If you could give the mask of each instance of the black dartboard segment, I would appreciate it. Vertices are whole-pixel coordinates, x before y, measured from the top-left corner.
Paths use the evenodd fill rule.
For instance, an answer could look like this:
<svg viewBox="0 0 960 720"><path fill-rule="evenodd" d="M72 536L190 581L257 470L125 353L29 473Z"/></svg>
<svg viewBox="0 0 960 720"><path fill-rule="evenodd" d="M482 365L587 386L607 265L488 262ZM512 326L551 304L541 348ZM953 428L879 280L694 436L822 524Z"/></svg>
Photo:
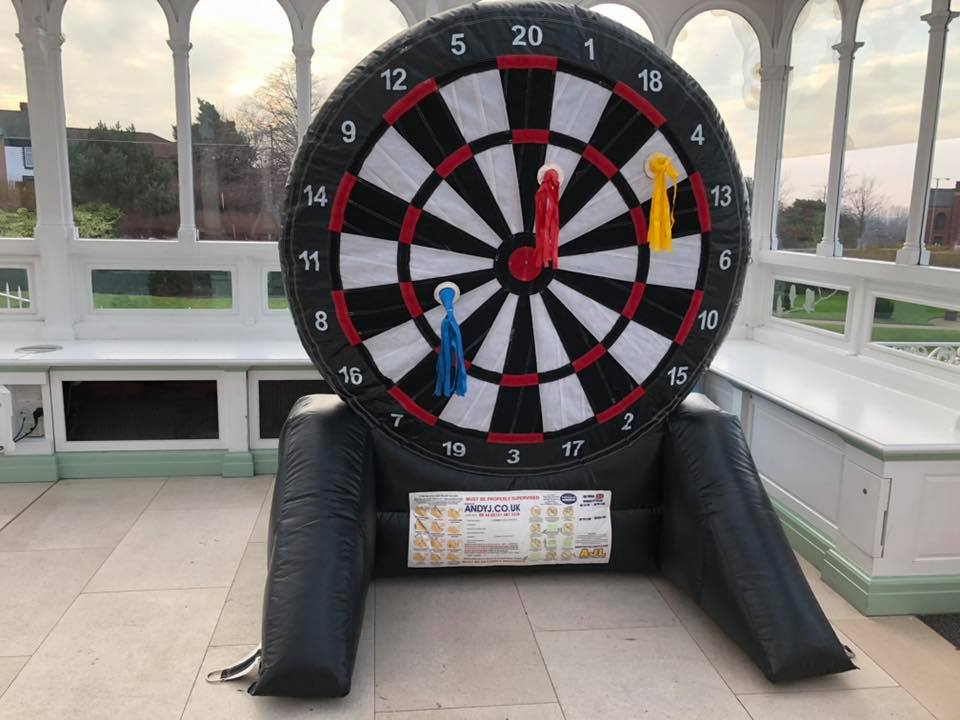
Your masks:
<svg viewBox="0 0 960 720"><path fill-rule="evenodd" d="M659 422L691 390L730 325L738 302L749 249L744 185L731 144L714 107L696 83L653 45L613 22L581 8L545 3L485 3L441 15L395 38L356 67L322 107L299 151L291 177L280 253L292 314L310 356L335 390L379 429L415 452L465 467L495 472L545 472L621 448ZM433 298L440 282L455 282L462 293L454 308L461 327L469 377L466 397L436 397L434 383L442 309ZM644 163L653 152L665 153L680 172L676 191L673 253L651 253L646 235L652 188ZM561 167L559 268L537 269L532 264L537 173L547 163Z"/></svg>

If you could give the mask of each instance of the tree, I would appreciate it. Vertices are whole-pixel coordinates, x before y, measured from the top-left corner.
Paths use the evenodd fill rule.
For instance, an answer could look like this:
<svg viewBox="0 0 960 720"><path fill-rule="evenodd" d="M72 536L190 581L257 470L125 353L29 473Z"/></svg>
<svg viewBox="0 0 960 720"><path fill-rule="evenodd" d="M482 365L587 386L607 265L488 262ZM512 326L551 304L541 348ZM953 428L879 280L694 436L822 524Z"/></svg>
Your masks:
<svg viewBox="0 0 960 720"><path fill-rule="evenodd" d="M864 244L864 235L869 223L876 218L888 199L877 191L875 178L865 175L860 176L859 182L854 184L846 173L844 173L843 186L843 211L854 220L856 231L855 241L858 248Z"/></svg>

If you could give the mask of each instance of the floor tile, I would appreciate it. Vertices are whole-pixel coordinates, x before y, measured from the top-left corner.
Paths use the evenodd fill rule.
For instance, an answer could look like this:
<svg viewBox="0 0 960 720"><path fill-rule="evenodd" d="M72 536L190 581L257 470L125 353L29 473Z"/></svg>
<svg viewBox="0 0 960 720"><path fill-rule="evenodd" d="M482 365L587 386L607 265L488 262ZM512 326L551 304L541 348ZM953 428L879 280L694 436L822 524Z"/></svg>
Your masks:
<svg viewBox="0 0 960 720"><path fill-rule="evenodd" d="M246 691L254 679L254 675L226 683L207 683L204 678L208 672L232 665L251 648L242 646L210 648L187 705L182 720L291 720L303 718L322 718L326 720L372 720L374 716L374 587L367 595L367 608L350 692L345 698L315 699L252 697Z"/></svg>
<svg viewBox="0 0 960 720"><path fill-rule="evenodd" d="M377 720L564 720L560 706L556 704L533 704L529 705L521 705L417 711L390 713L377 713Z"/></svg>
<svg viewBox="0 0 960 720"><path fill-rule="evenodd" d="M647 577L638 575L603 573L549 573L518 576L516 582L524 606L534 630L560 630L616 628L677 625L677 618Z"/></svg>
<svg viewBox="0 0 960 720"><path fill-rule="evenodd" d="M934 720L933 716L928 712L902 688L876 688L843 691L745 695L739 698L754 720L810 720L815 717L829 720Z"/></svg>
<svg viewBox="0 0 960 720"><path fill-rule="evenodd" d="M546 632L536 634L566 720L616 720L643 717L685 720L744 720L748 715L684 629L679 627L668 627Z"/></svg>
<svg viewBox="0 0 960 720"><path fill-rule="evenodd" d="M215 587L229 587L232 582L258 512L256 508L213 510L146 510L91 581L87 591L101 591Z"/></svg>
<svg viewBox="0 0 960 720"><path fill-rule="evenodd" d="M3 694L26 663L30 659L28 655L22 657L0 657L0 696L4 695Z"/></svg>
<svg viewBox="0 0 960 720"><path fill-rule="evenodd" d="M3 516L15 516L46 491L53 483L0 483L0 524Z"/></svg>
<svg viewBox="0 0 960 720"><path fill-rule="evenodd" d="M272 503L273 485L271 484L263 503L255 525L250 538L250 542L267 542L270 512Z"/></svg>
<svg viewBox="0 0 960 720"><path fill-rule="evenodd" d="M861 613L821 579L819 570L802 556L796 555L803 573L808 582L826 617L831 620L848 619L860 619L864 617Z"/></svg>
<svg viewBox="0 0 960 720"><path fill-rule="evenodd" d="M872 657L888 673L914 697L941 720L960 720L960 653L948 642L915 617L890 617L837 621L837 626Z"/></svg>
<svg viewBox="0 0 960 720"><path fill-rule="evenodd" d="M163 483L163 479L97 479L93 480L65 480L57 483L0 532L0 550L37 550L62 548L113 547L117 545L137 519Z"/></svg>
<svg viewBox="0 0 960 720"><path fill-rule="evenodd" d="M419 577L377 582L376 689L378 711L557 702L511 576L482 576Z"/></svg>
<svg viewBox="0 0 960 720"><path fill-rule="evenodd" d="M107 717L128 720L178 720L183 709L226 594L226 589L185 590L86 594L80 596L0 700L0 717L36 720L102 720Z"/></svg>
<svg viewBox="0 0 960 720"><path fill-rule="evenodd" d="M855 662L857 670L794 682L771 684L749 657L721 630L711 618L681 591L668 581L658 578L654 583L700 648L735 693L758 693L841 690L861 688L897 686L896 681L885 672L860 648L842 633L838 633L841 642L849 646L857 655Z"/></svg>
<svg viewBox="0 0 960 720"><path fill-rule="evenodd" d="M0 553L0 656L29 655L33 653L97 570L110 552L106 547L67 550L8 552Z"/></svg>
<svg viewBox="0 0 960 720"><path fill-rule="evenodd" d="M0 514L0 530L4 527L15 518L15 515L9 514L3 515L5 514Z"/></svg>
<svg viewBox="0 0 960 720"><path fill-rule="evenodd" d="M249 543L242 558L212 639L211 645L239 645L248 644L255 645L260 642L260 633L267 559L265 543Z"/></svg>
<svg viewBox="0 0 960 720"><path fill-rule="evenodd" d="M149 510L190 510L261 507L271 480L268 476L249 477L176 477L168 479L150 504Z"/></svg>

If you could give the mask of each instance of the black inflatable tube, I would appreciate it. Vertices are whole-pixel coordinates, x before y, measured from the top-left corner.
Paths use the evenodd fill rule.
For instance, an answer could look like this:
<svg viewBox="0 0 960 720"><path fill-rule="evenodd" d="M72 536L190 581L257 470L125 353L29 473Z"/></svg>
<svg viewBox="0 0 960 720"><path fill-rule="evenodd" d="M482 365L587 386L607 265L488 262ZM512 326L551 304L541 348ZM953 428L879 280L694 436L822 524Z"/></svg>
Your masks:
<svg viewBox="0 0 960 720"><path fill-rule="evenodd" d="M692 395L667 419L664 446L663 514L660 547L660 572L688 593L756 663L770 681L779 682L855 669L829 624L804 577L761 482L737 418L721 411L702 395Z"/></svg>

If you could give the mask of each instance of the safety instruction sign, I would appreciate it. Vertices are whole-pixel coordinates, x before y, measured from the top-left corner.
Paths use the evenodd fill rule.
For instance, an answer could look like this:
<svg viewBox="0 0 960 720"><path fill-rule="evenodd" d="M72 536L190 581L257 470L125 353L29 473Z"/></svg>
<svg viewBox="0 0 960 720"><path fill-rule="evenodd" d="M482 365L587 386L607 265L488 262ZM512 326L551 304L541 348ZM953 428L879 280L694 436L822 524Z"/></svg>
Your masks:
<svg viewBox="0 0 960 720"><path fill-rule="evenodd" d="M610 510L611 494L608 490L593 491L519 491L484 493L430 492L409 494L410 514L408 567L420 567L566 564L609 563L612 542Z"/></svg>

